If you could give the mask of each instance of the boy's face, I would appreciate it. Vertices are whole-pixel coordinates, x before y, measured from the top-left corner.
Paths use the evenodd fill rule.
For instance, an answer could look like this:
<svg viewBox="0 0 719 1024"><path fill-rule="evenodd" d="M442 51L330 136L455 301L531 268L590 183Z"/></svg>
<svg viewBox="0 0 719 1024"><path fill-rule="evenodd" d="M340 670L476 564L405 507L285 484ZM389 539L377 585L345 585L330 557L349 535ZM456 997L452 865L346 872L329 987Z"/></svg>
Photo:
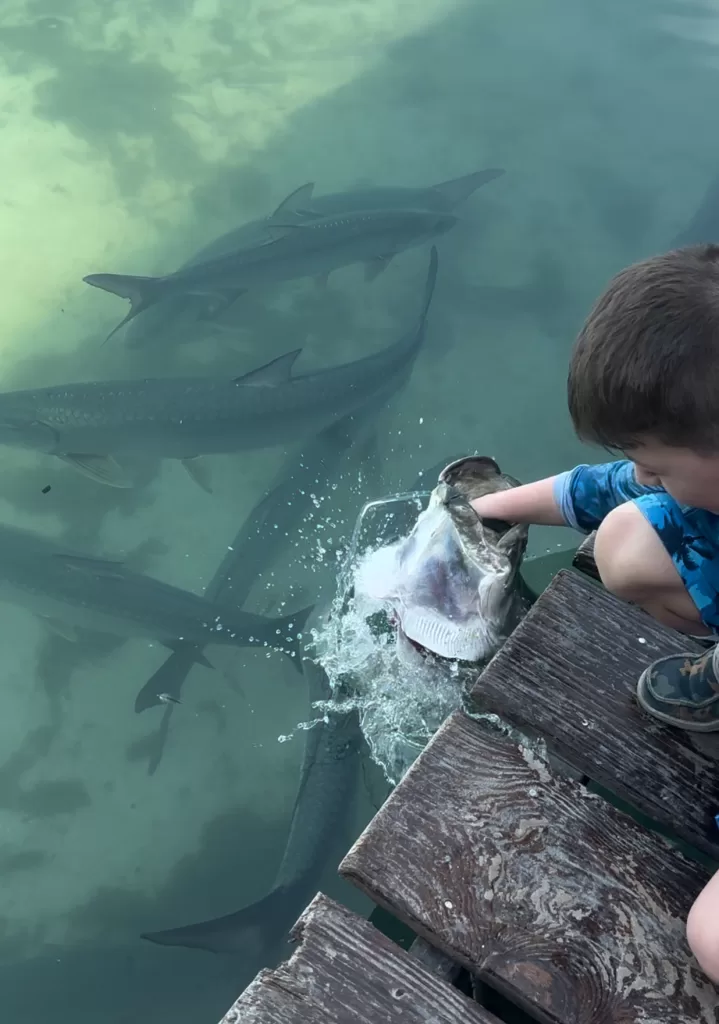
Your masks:
<svg viewBox="0 0 719 1024"><path fill-rule="evenodd" d="M704 509L719 514L719 453L701 454L686 448L669 447L659 442L648 440L643 443L625 451L625 455L634 463L637 481L642 485L662 486L678 503Z"/></svg>

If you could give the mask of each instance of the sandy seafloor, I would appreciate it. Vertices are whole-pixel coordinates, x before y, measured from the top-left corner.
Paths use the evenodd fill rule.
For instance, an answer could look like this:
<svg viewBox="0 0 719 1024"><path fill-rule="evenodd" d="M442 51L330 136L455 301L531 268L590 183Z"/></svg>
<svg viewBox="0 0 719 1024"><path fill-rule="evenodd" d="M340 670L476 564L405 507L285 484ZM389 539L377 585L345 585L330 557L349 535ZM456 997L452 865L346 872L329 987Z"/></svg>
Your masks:
<svg viewBox="0 0 719 1024"><path fill-rule="evenodd" d="M508 172L467 201L460 225L439 241L440 276L428 339L407 389L393 401L379 423L386 492L408 485L421 465L474 449L496 456L505 470L527 480L600 456L574 441L565 410L566 359L574 334L593 297L619 266L663 247L690 219L719 165L712 115L717 86L713 10L664 2L634 6L622 2L514 1L284 0L114 2L5 0L0 15L0 386L4 388L147 374L214 372L237 375L301 344L301 369L355 357L393 341L415 315L427 259L427 248L404 254L370 286L357 266L334 274L326 293L305 281L249 299L238 331L184 345L127 350L119 338L100 343L126 309L122 301L82 285L82 275L102 270L146 274L168 271L225 230L268 211L305 180L322 193L365 183L421 185L496 165ZM264 893L279 859L296 785L301 743L276 741L307 716L303 686L283 658L218 652L215 672L195 668L158 774L148 778L141 745L161 713L133 714L134 695L165 654L136 641L107 651L71 646L20 609L3 605L0 617L0 1013L7 1024L37 1024L51 1008L56 1022L214 1021L249 979L239 964L199 952L151 947L137 933L227 912ZM138 488L124 492L103 488L48 458L2 449L0 522L25 524L107 556L142 555L136 565L173 583L200 590L283 456L279 450L210 460L215 493L203 493L177 464L137 464ZM288 577L278 568L268 595L261 587L252 606L261 611L282 600ZM296 551L306 567L292 570L310 601L316 594L312 550ZM569 532L537 531L534 553L574 543ZM358 500L330 499L332 514L351 523ZM363 794L357 830L371 807Z"/></svg>

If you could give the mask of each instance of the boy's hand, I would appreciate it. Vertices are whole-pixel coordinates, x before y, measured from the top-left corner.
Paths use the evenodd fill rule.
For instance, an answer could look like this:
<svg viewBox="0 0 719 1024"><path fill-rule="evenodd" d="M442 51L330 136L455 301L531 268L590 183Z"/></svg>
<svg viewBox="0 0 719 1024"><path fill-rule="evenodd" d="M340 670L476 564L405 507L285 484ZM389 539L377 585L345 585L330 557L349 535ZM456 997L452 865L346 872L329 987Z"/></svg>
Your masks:
<svg viewBox="0 0 719 1024"><path fill-rule="evenodd" d="M518 487L481 496L470 503L481 518L504 520L508 522L561 526L566 524L553 495L554 476Z"/></svg>

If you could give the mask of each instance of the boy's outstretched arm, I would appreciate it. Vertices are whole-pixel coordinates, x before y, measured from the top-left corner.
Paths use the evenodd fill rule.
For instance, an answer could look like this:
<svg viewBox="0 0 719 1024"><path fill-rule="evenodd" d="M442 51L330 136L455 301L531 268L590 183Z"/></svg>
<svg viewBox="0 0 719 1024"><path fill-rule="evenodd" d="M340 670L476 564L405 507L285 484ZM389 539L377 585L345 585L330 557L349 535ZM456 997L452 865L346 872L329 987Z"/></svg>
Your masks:
<svg viewBox="0 0 719 1024"><path fill-rule="evenodd" d="M661 491L661 487L648 487L637 483L632 462L627 460L595 465L579 465L572 470L519 487L482 496L471 503L480 517L541 525L565 525L587 533L597 528L607 514L618 505L648 492Z"/></svg>
<svg viewBox="0 0 719 1024"><path fill-rule="evenodd" d="M518 523L529 523L539 525L566 525L561 509L554 495L556 477L551 477L507 490L490 493L474 500L472 504L480 518L493 518Z"/></svg>

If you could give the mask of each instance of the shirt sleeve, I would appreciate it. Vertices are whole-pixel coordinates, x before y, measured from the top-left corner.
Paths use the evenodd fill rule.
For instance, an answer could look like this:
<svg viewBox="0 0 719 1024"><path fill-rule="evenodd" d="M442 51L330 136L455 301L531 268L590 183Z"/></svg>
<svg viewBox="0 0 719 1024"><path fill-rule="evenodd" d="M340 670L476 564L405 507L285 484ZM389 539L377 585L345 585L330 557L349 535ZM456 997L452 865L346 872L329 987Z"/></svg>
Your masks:
<svg viewBox="0 0 719 1024"><path fill-rule="evenodd" d="M555 500L567 525L585 533L593 532L611 510L627 501L648 493L663 492L662 487L640 485L636 480L633 463L627 459L610 463L594 465L582 464L569 471L559 474L555 479L553 490Z"/></svg>

